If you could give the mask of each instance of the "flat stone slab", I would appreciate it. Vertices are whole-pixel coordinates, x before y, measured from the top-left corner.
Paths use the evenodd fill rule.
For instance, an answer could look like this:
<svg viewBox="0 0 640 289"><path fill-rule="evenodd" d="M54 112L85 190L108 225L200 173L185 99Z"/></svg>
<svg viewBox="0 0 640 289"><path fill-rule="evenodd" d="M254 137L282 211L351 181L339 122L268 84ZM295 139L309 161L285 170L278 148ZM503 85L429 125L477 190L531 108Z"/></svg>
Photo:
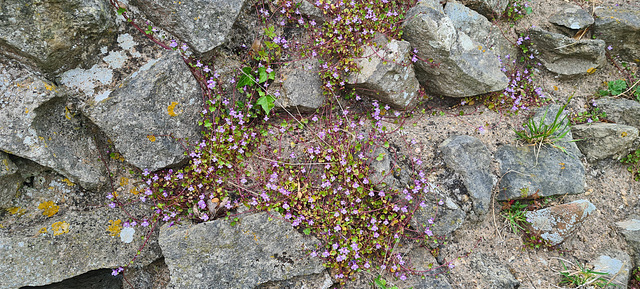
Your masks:
<svg viewBox="0 0 640 289"><path fill-rule="evenodd" d="M220 219L195 225L165 226L161 228L159 242L171 275L170 288L253 288L266 282L284 280L299 276L322 273L325 269L320 258L311 257L309 253L320 243L316 238L303 236L277 214L271 218L267 212L241 216L236 225L232 226L230 220Z"/></svg>
<svg viewBox="0 0 640 289"><path fill-rule="evenodd" d="M577 140L576 144L582 153L586 156L589 161L594 161L604 159L609 157L620 158L627 155L633 148L633 144L639 134L638 128L626 125L606 123L595 123L593 124L586 124L576 125L571 127L572 133Z"/></svg>
<svg viewBox="0 0 640 289"><path fill-rule="evenodd" d="M579 227L589 215L596 210L595 206L590 202L586 200L579 200L566 204L558 205L535 211L530 211L526 212L527 220L530 224L531 233L539 236L551 245L557 245L561 243Z"/></svg>

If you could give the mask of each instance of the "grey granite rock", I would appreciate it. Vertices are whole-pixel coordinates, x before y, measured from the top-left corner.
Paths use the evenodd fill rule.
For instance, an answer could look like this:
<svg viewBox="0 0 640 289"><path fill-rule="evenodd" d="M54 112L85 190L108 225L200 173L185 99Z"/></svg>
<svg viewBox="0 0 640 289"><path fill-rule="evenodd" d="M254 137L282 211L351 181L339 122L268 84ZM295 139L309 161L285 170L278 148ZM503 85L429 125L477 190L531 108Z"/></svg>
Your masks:
<svg viewBox="0 0 640 289"><path fill-rule="evenodd" d="M491 173L491 157L487 148L481 141L471 136L462 135L452 137L441 143L439 147L443 154L444 160L447 166L462 176L466 188L473 202L474 210L478 215L482 215L486 214L490 207L491 196L494 182L494 179Z"/></svg>
<svg viewBox="0 0 640 289"><path fill-rule="evenodd" d="M598 39L586 39L576 40L564 35L543 30L535 26L528 31L533 46L539 53L538 58L545 68L551 72L563 77L573 77L587 74L590 69L596 69L605 63L605 41Z"/></svg>
<svg viewBox="0 0 640 289"><path fill-rule="evenodd" d="M482 44L471 39L466 33L456 30L452 20L445 14L441 5L435 1L422 1L408 11L403 27L403 38L409 42L413 48L417 50L417 56L424 60L415 62L416 74L419 81L430 93L452 97L467 97L505 89L508 83L508 79L505 74L500 71L500 63L497 57L492 51L482 50Z"/></svg>
<svg viewBox="0 0 640 289"><path fill-rule="evenodd" d="M64 70L74 67L87 60L87 56L98 52L100 42L111 37L110 30L114 27L113 11L108 1L96 0L33 1L25 0L8 0L2 2L0 13L0 46L5 52L17 54L34 62L39 68L48 73L58 73Z"/></svg>
<svg viewBox="0 0 640 289"><path fill-rule="evenodd" d="M556 12L549 16L549 22L553 23L560 26L568 28L572 30L578 30L586 28L594 23L594 19L589 12L583 9L579 6L567 3L563 3L556 7Z"/></svg>
<svg viewBox="0 0 640 289"><path fill-rule="evenodd" d="M381 101L388 104L397 109L407 109L416 103L419 87L410 58L411 48L409 43L405 41L391 40L387 40L385 36L378 33L374 42L375 45L365 46L362 57L354 60L360 69L359 73L352 74L347 79L347 83L351 84L359 93Z"/></svg>
<svg viewBox="0 0 640 289"><path fill-rule="evenodd" d="M170 288L254 288L258 285L272 281L284 280L299 276L322 273L325 269L321 260L307 255L320 243L316 238L304 236L295 230L292 226L277 215L271 221L268 212L241 216L235 226L230 225L231 221L220 219L195 225L163 226L160 233L160 245L171 274Z"/></svg>
<svg viewBox="0 0 640 289"><path fill-rule="evenodd" d="M463 0L462 4L474 10L485 17L491 19L497 19L501 17L504 13L509 3L509 0ZM450 3L455 3L453 2L447 2Z"/></svg>
<svg viewBox="0 0 640 289"><path fill-rule="evenodd" d="M627 288L631 271L633 267L630 256L626 252L618 250L611 250L601 255L591 262L590 262L593 267L593 271L606 273L609 274L602 277L611 280L611 284L615 286L615 288Z"/></svg>
<svg viewBox="0 0 640 289"><path fill-rule="evenodd" d="M637 128L630 126L618 124L602 123L597 123L593 124L584 124L573 126L571 128L573 136L578 140L576 143L581 152L586 156L589 161L595 161L610 157L619 158L625 156L634 148L633 143L637 138L639 133Z"/></svg>
<svg viewBox="0 0 640 289"><path fill-rule="evenodd" d="M276 97L275 107L283 108L288 110L296 116L298 112L312 112L323 105L325 101L325 97L323 93L321 80L319 74L319 67L317 59L308 59L299 61L282 68L277 72L277 76L274 83L269 88L269 92Z"/></svg>
<svg viewBox="0 0 640 289"><path fill-rule="evenodd" d="M510 58L518 55L518 50L505 36L498 26L493 24L484 16L456 2L448 2L444 9L445 12L450 19L457 30L466 34L472 39L481 44L481 50L490 51L504 60L508 54Z"/></svg>
<svg viewBox="0 0 640 289"><path fill-rule="evenodd" d="M152 61L124 80L121 87L111 92L108 97L85 108L87 116L113 141L116 148L129 163L143 169L155 170L179 163L187 158L184 154L184 149L179 139L188 139L192 143L196 143L200 137L197 125L203 108L201 91L194 77L178 53L169 53L156 61Z"/></svg>
<svg viewBox="0 0 640 289"><path fill-rule="evenodd" d="M448 196L444 196L437 191L436 188L432 188L430 193L427 194L424 201L426 205L425 207L419 207L413 215L410 224L413 228L424 233L427 228L436 236L451 236L451 234L462 226L465 220L466 216L465 212ZM439 206L439 204L442 199L443 204Z"/></svg>
<svg viewBox="0 0 640 289"><path fill-rule="evenodd" d="M417 275L407 275L405 281L397 279L400 275L387 272L383 276L385 280L392 281L394 285L401 289L407 289L411 288L416 289L449 289L454 288L449 282L445 274L446 268L440 267L436 260L427 248L419 246L415 244L409 244L404 246L398 247L395 251L403 256L402 258L408 262L408 265L412 267L415 271L425 272L424 277ZM391 286L386 287L391 289Z"/></svg>
<svg viewBox="0 0 640 289"><path fill-rule="evenodd" d="M577 194L584 192L585 182L585 168L580 160L581 154L573 139L572 134L568 126L567 111L563 111L558 121L562 121L563 125L554 135L567 131L565 137L552 145L546 144L539 147L535 145L526 145L517 147L509 146L502 146L497 149L495 157L499 164L500 172L503 176L499 185L500 191L496 197L497 200L506 200L528 198L535 194L540 197L556 195ZM557 105L552 105L538 109L533 118L536 124L540 124L543 117L545 125L550 125L554 120L561 106Z"/></svg>
<svg viewBox="0 0 640 289"><path fill-rule="evenodd" d="M375 185L377 190L382 190L386 188L394 188L399 186L399 181L394 177L394 173L391 164L391 160L389 151L382 147L377 147L374 151L372 155L372 161L370 165L370 178L371 182ZM383 157L379 160L377 159L381 156Z"/></svg>
<svg viewBox="0 0 640 289"><path fill-rule="evenodd" d="M631 250L630 253L634 256L634 260L635 264L640 264L640 216L636 215L631 215L625 219L615 224L624 237L627 243Z"/></svg>
<svg viewBox="0 0 640 289"><path fill-rule="evenodd" d="M106 208L81 212L73 211L62 214L59 213L44 221L29 226L11 234L0 232L0 273L3 277L0 281L0 288L17 288L23 286L39 286L61 281L84 273L93 270L108 268L114 268L127 265L145 241L140 238L145 232L137 228L132 242L124 244L118 236L112 237L107 230L110 220L126 220L126 215L121 211L113 210ZM157 244L157 240L154 236L140 253L134 264L143 266L158 258L161 253ZM46 228L45 234L40 232Z"/></svg>
<svg viewBox="0 0 640 289"><path fill-rule="evenodd" d="M0 209L7 208L11 207L12 201L18 193L18 189L22 186L24 180L19 172L18 174L18 167L10 160L8 155L0 151Z"/></svg>
<svg viewBox="0 0 640 289"><path fill-rule="evenodd" d="M165 29L183 41L187 43L199 53L205 53L210 51L226 41L227 36L239 13L245 4L245 0L216 0L212 1L206 0L181 1L159 0L144 1L138 0L132 0L130 3L139 8L156 25Z"/></svg>
<svg viewBox="0 0 640 289"><path fill-rule="evenodd" d="M640 63L640 10L637 6L629 5L623 6L614 6L596 7L595 13L597 16L594 29L595 35L606 42L607 46L612 46L611 54L621 57L621 59L629 62Z"/></svg>
<svg viewBox="0 0 640 289"><path fill-rule="evenodd" d="M580 227L587 217L593 213L596 209L594 205L587 200L580 200L569 203L558 205L535 211L526 211L527 220L530 224L530 229L531 233L539 236L551 245L557 245L561 243L573 233L576 229Z"/></svg>
<svg viewBox="0 0 640 289"><path fill-rule="evenodd" d="M0 110L0 149L10 154L31 160L39 164L53 169L86 188L95 189L103 185L106 180L104 167L99 158L98 152L94 139L93 125L81 114L74 109L76 105L67 96L64 91L32 72L24 66L0 56Z"/></svg>
<svg viewBox="0 0 640 289"><path fill-rule="evenodd" d="M607 114L607 118L617 123L632 126L640 129L640 102L622 98L601 98L596 101L597 105Z"/></svg>

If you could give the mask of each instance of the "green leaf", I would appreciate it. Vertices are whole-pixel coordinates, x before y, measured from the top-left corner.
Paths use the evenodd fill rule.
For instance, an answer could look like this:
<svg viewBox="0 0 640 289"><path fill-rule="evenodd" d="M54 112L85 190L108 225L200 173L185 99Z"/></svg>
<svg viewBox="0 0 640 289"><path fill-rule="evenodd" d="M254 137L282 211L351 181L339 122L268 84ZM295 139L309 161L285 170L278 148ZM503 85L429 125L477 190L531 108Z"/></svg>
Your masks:
<svg viewBox="0 0 640 289"><path fill-rule="evenodd" d="M204 126L207 128L210 128L212 126L212 122L211 124L210 120L206 119L204 122Z"/></svg>
<svg viewBox="0 0 640 289"><path fill-rule="evenodd" d="M307 228L303 230L303 233L306 235L310 235L311 231L311 229L309 228Z"/></svg>
<svg viewBox="0 0 640 289"><path fill-rule="evenodd" d="M267 81L268 77L268 74L266 72L266 68L264 67L259 67L258 69L259 79L259 83L261 83L261 84Z"/></svg>
<svg viewBox="0 0 640 289"><path fill-rule="evenodd" d="M244 67L242 70L242 74L236 86L238 90L240 90L245 86L252 86L254 85L254 81L251 69L250 67Z"/></svg>
<svg viewBox="0 0 640 289"><path fill-rule="evenodd" d="M265 95L261 97L256 101L257 106L258 105L260 105L267 115L268 115L270 111L274 106L275 98L270 95Z"/></svg>
<svg viewBox="0 0 640 289"><path fill-rule="evenodd" d="M390 142L386 141L385 142L383 145L384 148L389 148L389 143Z"/></svg>
<svg viewBox="0 0 640 289"><path fill-rule="evenodd" d="M384 157L385 154L381 152L376 158L377 161L381 161L385 158Z"/></svg>
<svg viewBox="0 0 640 289"><path fill-rule="evenodd" d="M619 79L608 83L608 87L611 94L614 95L618 95L624 92L627 88L627 84L625 80Z"/></svg>
<svg viewBox="0 0 640 289"><path fill-rule="evenodd" d="M126 13L126 8L121 8L123 7L117 9L117 14L120 15L122 15L125 11Z"/></svg>
<svg viewBox="0 0 640 289"><path fill-rule="evenodd" d="M526 14L528 15L532 13L532 8L530 7L525 7Z"/></svg>

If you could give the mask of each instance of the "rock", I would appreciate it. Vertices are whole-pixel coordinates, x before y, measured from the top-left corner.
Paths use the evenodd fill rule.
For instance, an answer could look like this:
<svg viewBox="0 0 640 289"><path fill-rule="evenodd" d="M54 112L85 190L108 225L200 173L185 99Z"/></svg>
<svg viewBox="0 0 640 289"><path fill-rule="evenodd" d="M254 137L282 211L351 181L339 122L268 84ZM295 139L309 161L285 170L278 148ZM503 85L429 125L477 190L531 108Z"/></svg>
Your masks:
<svg viewBox="0 0 640 289"><path fill-rule="evenodd" d="M3 8L0 12L0 45L5 52L14 53L32 61L45 72L55 74L74 67L86 61L88 56L97 53L101 41L110 41L110 31L114 25L113 10L110 6L108 1L96 0L68 0L51 2L16 0L9 0L2 3Z"/></svg>
<svg viewBox="0 0 640 289"><path fill-rule="evenodd" d="M231 226L230 221L220 219L195 225L163 226L160 232L160 245L171 274L170 288L253 288L267 282L289 279L298 276L322 273L325 269L320 259L307 255L320 243L313 237L304 237L288 223L277 216L271 221L268 212L242 216L235 226Z"/></svg>
<svg viewBox="0 0 640 289"><path fill-rule="evenodd" d="M580 160L581 154L575 143L568 125L569 121L564 117L569 114L564 110L559 118L566 127L557 131L555 135L568 130L564 138L552 145L546 144L540 147L532 145L527 145L518 147L508 146L502 146L497 149L495 157L499 164L501 175L503 175L499 185L500 189L496 199L502 201L527 198L536 195L540 197L569 194L578 194L584 192L585 182L585 168ZM536 124L540 124L543 116L545 125L551 125L561 107L557 105L552 105L548 107L539 109L533 118Z"/></svg>
<svg viewBox="0 0 640 289"><path fill-rule="evenodd" d="M633 268L630 256L626 252L618 250L614 250L599 256L596 260L592 261L593 271L606 273L609 274L602 277L613 280L609 283L617 288L627 288L631 271L632 267Z"/></svg>
<svg viewBox="0 0 640 289"><path fill-rule="evenodd" d="M519 288L520 282L513 276L508 268L499 260L495 257L481 253L477 253L470 257L470 266L479 276L481 286L478 288L499 289L506 289L510 288L514 289Z"/></svg>
<svg viewBox="0 0 640 289"><path fill-rule="evenodd" d="M118 267L127 265L140 249L144 241L140 237L147 233L137 228L133 243L123 243L118 236L112 237L107 230L110 220L126 220L126 215L121 211L112 210L105 207L89 211L71 211L61 215L57 214L46 220L22 229L8 236L6 232L0 233L0 273L3 277L0 281L0 288L17 288L23 286L40 286L60 281L93 270ZM135 260L134 265L146 265L158 258L161 253L157 244L157 240L153 236ZM47 230L43 234L41 230Z"/></svg>
<svg viewBox="0 0 640 289"><path fill-rule="evenodd" d="M77 289L81 288L86 289L119 289L123 288L123 278L112 276L112 269L98 269L76 276L64 280L59 282L47 285L43 287L38 287L36 288L55 289ZM25 289L35 288L35 287L26 286L20 288Z"/></svg>
<svg viewBox="0 0 640 289"><path fill-rule="evenodd" d="M121 87L111 92L109 96L85 108L87 116L113 141L116 148L130 164L142 169L156 170L179 163L186 159L180 139L188 139L190 143L196 143L200 136L197 125L202 107L202 96L199 86L179 54L174 52L142 67L123 82Z"/></svg>
<svg viewBox="0 0 640 289"><path fill-rule="evenodd" d="M607 45L611 45L613 49L611 53L622 58L624 60L631 62L640 63L640 9L631 5L615 6L596 7L595 10L596 17L594 31L597 37L605 41Z"/></svg>
<svg viewBox="0 0 640 289"><path fill-rule="evenodd" d="M622 98L601 98L596 101L598 106L607 114L607 119L614 121L617 123L632 126L640 129L640 103L636 101L631 100Z"/></svg>
<svg viewBox="0 0 640 289"><path fill-rule="evenodd" d="M512 57L518 55L518 50L506 38L500 28L490 22L488 19L474 11L456 2L448 2L443 10L451 20L454 26L457 30L466 34L472 39L482 45L482 50L490 51L504 60L507 56Z"/></svg>
<svg viewBox="0 0 640 289"><path fill-rule="evenodd" d="M539 236L553 246L560 244L574 232L592 212L596 210L595 206L587 200L580 200L569 203L558 205L535 211L526 211L527 220L530 224L531 233Z"/></svg>
<svg viewBox="0 0 640 289"><path fill-rule="evenodd" d="M559 75L563 77L572 77L582 75L586 75L588 72L598 68L605 63L605 41L597 39L584 39L578 40L556 33L550 32L534 27L528 31L533 46L539 53L538 58L545 68L551 72Z"/></svg>
<svg viewBox="0 0 640 289"><path fill-rule="evenodd" d="M575 138L579 140L576 144L582 153L586 156L589 161L593 161L611 157L618 159L628 154L633 148L633 142L638 136L638 129L634 127L625 125L605 123L596 123L594 124L584 124L572 126L571 130Z"/></svg>
<svg viewBox="0 0 640 289"><path fill-rule="evenodd" d="M481 44L471 39L466 33L457 31L451 19L447 16L439 3L425 1L420 2L407 13L406 20L403 25L403 38L409 42L413 48L418 50L417 56L425 60L433 59L433 64L429 61L419 61L415 62L416 75L420 83L431 93L451 97L467 97L505 89L509 80L500 70L500 63L496 55L489 51L483 51Z"/></svg>
<svg viewBox="0 0 640 289"><path fill-rule="evenodd" d="M404 246L399 246L394 252L400 253L409 266L416 271L420 272L424 272L424 278L419 275L406 275L406 280L404 281L396 279L401 275L391 274L386 271L383 276L386 281L392 281L395 286L402 289L407 289L411 288L418 289L449 289L453 288L447 279L444 268L437 268L439 265L436 260L427 248L419 246L415 244L409 244ZM391 286L387 286L387 288L392 288Z"/></svg>
<svg viewBox="0 0 640 289"><path fill-rule="evenodd" d="M465 221L466 215L464 211L449 197L442 196L432 188L432 192L427 194L425 202L426 206L418 208L413 215L410 224L412 227L421 232L425 232L427 228L432 231L434 235L439 237L450 236L453 232L461 227ZM437 205L441 199L443 201L443 205Z"/></svg>
<svg viewBox="0 0 640 289"><path fill-rule="evenodd" d="M373 159L369 167L370 171L370 179L372 184L374 184L377 190L382 190L388 188L394 188L399 186L399 182L394 176L393 167L392 169L390 154L388 150L382 147L379 147L374 150L372 157ZM382 156L381 160L376 159L380 156Z"/></svg>
<svg viewBox="0 0 640 289"><path fill-rule="evenodd" d="M360 69L359 73L351 74L347 79L347 83L351 84L359 93L381 101L388 104L397 109L403 110L409 108L417 102L417 98L419 87L412 64L410 60L410 45L407 41L387 40L383 34L378 34L374 40L374 46L365 46L362 57L354 60Z"/></svg>
<svg viewBox="0 0 640 289"><path fill-rule="evenodd" d="M439 147L443 154L444 160L447 166L462 176L464 184L474 204L474 211L479 215L485 215L489 209L494 181L491 171L491 158L488 150L484 144L479 140L470 136L463 135L452 137L441 143Z"/></svg>
<svg viewBox="0 0 640 289"><path fill-rule="evenodd" d="M149 264L143 267L129 267L122 272L123 277L128 281L127 284L136 289L143 289L166 288L170 281L170 273L168 268L164 261L164 257L160 257L160 258Z"/></svg>
<svg viewBox="0 0 640 289"><path fill-rule="evenodd" d="M63 90L33 73L23 66L13 61L0 58L0 112L0 136L0 149L14 155L34 161L43 166L51 168L64 175L85 188L94 189L101 187L106 180L106 174L94 140L94 127L85 117L74 109L76 105L69 99Z"/></svg>
<svg viewBox="0 0 640 289"><path fill-rule="evenodd" d="M213 1L202 0L186 1L180 2L157 0L150 1L132 0L130 3L140 9L156 25L165 29L183 41L187 43L199 53L207 53L226 41L227 36L239 13L245 4L245 0Z"/></svg>
<svg viewBox="0 0 640 289"><path fill-rule="evenodd" d="M319 69L317 59L307 59L295 62L289 66L284 67L279 71L274 84L270 85L269 92L276 97L275 106L289 110L292 114L297 114L298 111L303 112L312 112L321 107L325 101L325 97L323 94L321 79L318 73Z"/></svg>
<svg viewBox="0 0 640 289"><path fill-rule="evenodd" d="M18 171L18 167L10 160L8 155L0 151L0 209L5 209L11 207L13 198L18 194L18 190L22 185L24 180Z"/></svg>
<svg viewBox="0 0 640 289"><path fill-rule="evenodd" d="M504 13L509 3L509 0L463 0L462 3L467 7L474 10L485 17L491 19L497 19L501 17ZM450 4L455 2L447 2Z"/></svg>
<svg viewBox="0 0 640 289"><path fill-rule="evenodd" d="M549 22L564 27L568 28L572 30L580 30L590 26L594 23L594 19L589 12L583 9L579 6L567 3L563 3L556 7L556 12L549 16Z"/></svg>
<svg viewBox="0 0 640 289"><path fill-rule="evenodd" d="M324 271L323 273L314 274L303 276L295 277L287 280L272 282L268 282L259 286L255 289L270 289L293 288L310 288L329 289L334 283L331 277L328 272Z"/></svg>
<svg viewBox="0 0 640 289"><path fill-rule="evenodd" d="M640 265L640 216L636 215L631 215L625 220L616 223L616 225L624 237L628 245L631 249L631 251L635 257L635 263Z"/></svg>

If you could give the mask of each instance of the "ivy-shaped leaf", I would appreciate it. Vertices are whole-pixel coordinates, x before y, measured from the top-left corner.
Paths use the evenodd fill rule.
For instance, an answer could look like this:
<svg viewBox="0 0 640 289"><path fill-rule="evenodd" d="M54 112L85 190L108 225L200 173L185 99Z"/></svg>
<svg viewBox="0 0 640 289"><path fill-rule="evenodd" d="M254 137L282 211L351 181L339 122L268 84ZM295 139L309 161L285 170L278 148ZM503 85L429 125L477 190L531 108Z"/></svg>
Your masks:
<svg viewBox="0 0 640 289"><path fill-rule="evenodd" d="M252 72L250 67L244 67L242 70L242 74L236 86L238 90L242 90L244 86L253 86L254 82Z"/></svg>
<svg viewBox="0 0 640 289"><path fill-rule="evenodd" d="M275 103L275 98L270 95L264 95L257 100L256 104L261 106L264 111L268 115L271 109L275 106L274 101Z"/></svg>

